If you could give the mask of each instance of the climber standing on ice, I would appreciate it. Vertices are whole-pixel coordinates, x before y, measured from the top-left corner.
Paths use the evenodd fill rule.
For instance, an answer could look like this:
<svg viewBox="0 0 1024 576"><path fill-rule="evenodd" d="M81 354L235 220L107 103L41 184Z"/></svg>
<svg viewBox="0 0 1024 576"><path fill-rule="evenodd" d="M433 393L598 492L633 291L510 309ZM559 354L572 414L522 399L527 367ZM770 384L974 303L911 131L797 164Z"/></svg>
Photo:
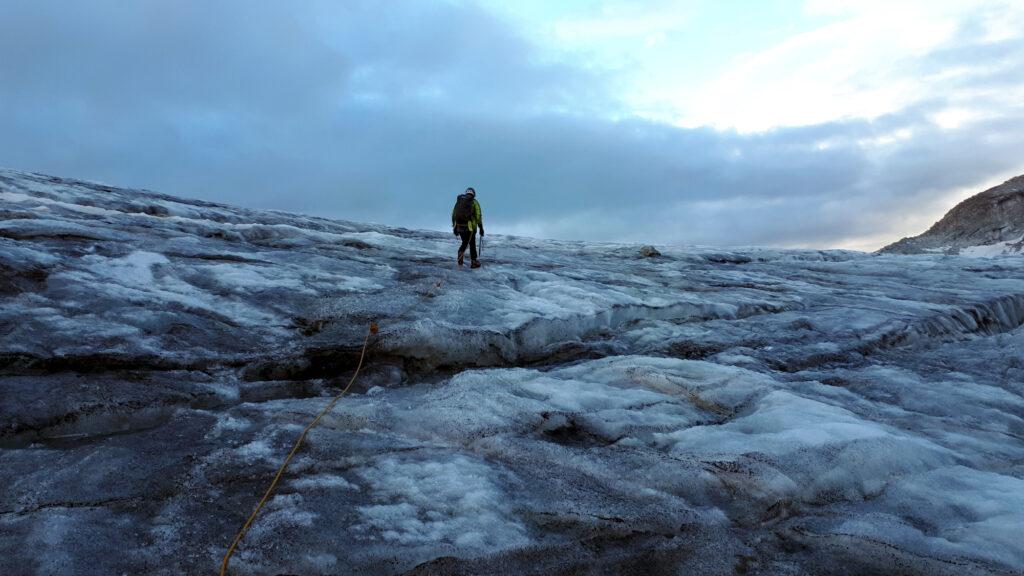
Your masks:
<svg viewBox="0 0 1024 576"><path fill-rule="evenodd" d="M479 268L481 265L478 259L475 233L478 227L481 239L484 235L481 206L477 200L474 188L468 187L464 194L458 195L452 214L453 233L461 238L461 245L458 251L457 264L462 267L464 260L464 254L468 244L470 249L471 263L471 268Z"/></svg>

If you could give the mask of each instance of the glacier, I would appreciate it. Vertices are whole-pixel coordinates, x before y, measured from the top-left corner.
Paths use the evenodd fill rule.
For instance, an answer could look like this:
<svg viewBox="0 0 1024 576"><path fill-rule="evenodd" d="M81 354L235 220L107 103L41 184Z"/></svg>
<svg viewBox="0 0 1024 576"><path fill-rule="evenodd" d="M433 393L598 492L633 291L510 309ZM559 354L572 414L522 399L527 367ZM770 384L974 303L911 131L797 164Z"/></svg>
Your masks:
<svg viewBox="0 0 1024 576"><path fill-rule="evenodd" d="M316 427L231 561L231 574L1023 574L1024 560L1024 258L875 254L848 251L660 246L648 257L635 245L540 240L489 234L478 271L454 267L455 239L447 234L240 208L40 174L0 170L0 483L0 562L3 574L215 574L221 558L304 425L348 382L370 322L380 324L355 387Z"/></svg>

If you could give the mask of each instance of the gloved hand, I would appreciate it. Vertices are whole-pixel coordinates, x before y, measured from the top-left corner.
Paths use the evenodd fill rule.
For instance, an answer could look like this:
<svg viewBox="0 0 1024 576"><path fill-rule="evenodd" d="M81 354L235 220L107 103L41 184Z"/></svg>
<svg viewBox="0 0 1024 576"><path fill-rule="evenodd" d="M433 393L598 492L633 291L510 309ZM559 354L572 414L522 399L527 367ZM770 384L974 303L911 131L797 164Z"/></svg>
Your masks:
<svg viewBox="0 0 1024 576"><path fill-rule="evenodd" d="M459 235L458 231L457 226L453 226L453 233L456 237L457 236Z"/></svg>
<svg viewBox="0 0 1024 576"><path fill-rule="evenodd" d="M484 235L484 230L482 226L481 225L479 233L482 238Z"/></svg>

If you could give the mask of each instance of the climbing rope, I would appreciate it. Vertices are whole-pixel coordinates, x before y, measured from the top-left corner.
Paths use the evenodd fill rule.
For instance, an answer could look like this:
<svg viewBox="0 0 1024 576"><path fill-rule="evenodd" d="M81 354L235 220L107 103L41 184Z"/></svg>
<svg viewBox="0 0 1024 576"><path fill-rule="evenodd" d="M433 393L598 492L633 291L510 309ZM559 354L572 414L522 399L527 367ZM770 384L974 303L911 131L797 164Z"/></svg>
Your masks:
<svg viewBox="0 0 1024 576"><path fill-rule="evenodd" d="M256 518L259 512L272 494L288 465L303 443L308 433L334 406L349 390L359 375L370 340L370 336L377 333L378 327L376 323L371 323L366 335L355 372L343 390L331 400L317 416L307 425L298 438L287 456L278 469L275 476L259 502L232 542L223 559L220 570L220 576L226 576L230 559L237 547Z"/></svg>
<svg viewBox="0 0 1024 576"><path fill-rule="evenodd" d="M226 576L230 560L233 554L263 507L274 491L290 462L302 445L309 431L314 428L325 415L330 412L339 400L347 394L359 375L373 335L378 334L379 328L377 322L370 322L360 353L355 371L347 384L320 412L305 428L278 469L272 481L245 523L235 537L223 558L219 572L220 576ZM447 276L435 282L432 288L423 294L407 308L394 317L396 321L410 312L427 298L433 297L435 291L441 288Z"/></svg>

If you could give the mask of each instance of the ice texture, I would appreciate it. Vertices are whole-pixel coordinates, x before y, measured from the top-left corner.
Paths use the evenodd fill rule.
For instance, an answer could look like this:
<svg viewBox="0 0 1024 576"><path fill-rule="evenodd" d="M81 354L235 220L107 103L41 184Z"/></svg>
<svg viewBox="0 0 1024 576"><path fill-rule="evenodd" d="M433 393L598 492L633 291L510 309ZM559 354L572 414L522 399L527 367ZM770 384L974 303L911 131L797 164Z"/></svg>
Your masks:
<svg viewBox="0 0 1024 576"><path fill-rule="evenodd" d="M232 561L232 574L1022 574L1024 563L1024 259L940 255L875 255L846 251L657 246L548 241L489 234L479 270L458 269L451 235L240 208L36 174L0 170L0 535L0 574L214 574L224 552L302 429L349 380L371 321L380 324L354 389L314 429Z"/></svg>

